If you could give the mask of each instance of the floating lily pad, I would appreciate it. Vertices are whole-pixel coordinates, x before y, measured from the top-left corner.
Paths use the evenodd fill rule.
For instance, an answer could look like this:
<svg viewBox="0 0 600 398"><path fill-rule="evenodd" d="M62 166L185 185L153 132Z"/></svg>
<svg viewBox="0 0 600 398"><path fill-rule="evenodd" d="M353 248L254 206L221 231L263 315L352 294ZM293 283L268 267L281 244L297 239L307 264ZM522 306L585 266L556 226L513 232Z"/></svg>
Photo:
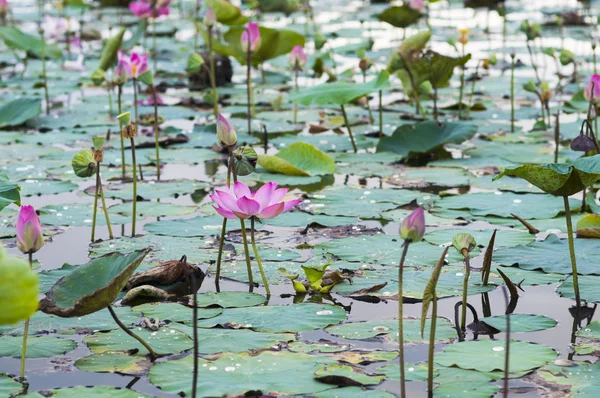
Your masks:
<svg viewBox="0 0 600 398"><path fill-rule="evenodd" d="M151 366L151 362L144 357L117 352L106 352L108 353L94 354L79 359L75 362L75 366L82 371L104 373L117 373L136 376L144 374Z"/></svg>
<svg viewBox="0 0 600 398"><path fill-rule="evenodd" d="M69 339L46 336L29 336L27 342L27 347L26 358L45 358L64 354L73 350L77 347L77 343ZM19 336L0 336L0 357L9 357L20 358L21 354L23 338Z"/></svg>
<svg viewBox="0 0 600 398"><path fill-rule="evenodd" d="M600 276L583 275L578 277L578 282L581 298L584 301L596 303L600 303L600 291L598 287L600 283ZM572 277L570 276L555 290L563 297L574 299L575 298Z"/></svg>
<svg viewBox="0 0 600 398"><path fill-rule="evenodd" d="M91 226L93 221L93 203L68 203L57 205L47 205L40 209L40 221L46 225L69 226ZM131 218L120 215L109 208L110 221L112 225L126 224L131 222ZM96 222L97 226L106 226L105 218L101 206L99 207Z"/></svg>
<svg viewBox="0 0 600 398"><path fill-rule="evenodd" d="M374 376L366 374L365 372L347 365L331 365L317 370L314 375L317 380L324 383L337 385L358 386L376 385L381 383L385 378L385 376L381 375Z"/></svg>
<svg viewBox="0 0 600 398"><path fill-rule="evenodd" d="M550 329L557 325L557 321L542 315L524 314L510 314L510 332L529 332ZM506 332L506 315L501 315L499 316L489 317L480 319L480 320L502 332Z"/></svg>
<svg viewBox="0 0 600 398"><path fill-rule="evenodd" d="M199 189L204 189L208 187L208 183L186 180L173 180L169 181L165 181L155 182L157 181L141 182L137 182L137 196L146 200L170 197L177 197L191 193ZM115 185L103 185L104 193L106 198L113 198L125 200L131 200L133 184L130 183ZM94 191L87 188L86 193L93 195Z"/></svg>
<svg viewBox="0 0 600 398"><path fill-rule="evenodd" d="M567 385L571 386L571 397L587 397L591 398L595 396L600 386L600 382L596 376L600 370L600 361L593 364L573 364L573 366L568 366L548 365L538 370L537 374L547 381L553 383L561 385Z"/></svg>
<svg viewBox="0 0 600 398"><path fill-rule="evenodd" d="M304 142L299 141L283 148L275 156L265 155L259 155L258 163L270 172L291 175L310 176L332 174L335 170L335 164L332 158L312 145Z"/></svg>
<svg viewBox="0 0 600 398"><path fill-rule="evenodd" d="M16 381L4 374L0 374L0 395L9 397L21 392L23 388L22 384Z"/></svg>
<svg viewBox="0 0 600 398"><path fill-rule="evenodd" d="M21 188L21 193L23 196L44 195L52 195L61 193L70 192L78 188L78 185L77 185L68 181L53 180L48 179L44 180L26 180L19 183Z"/></svg>
<svg viewBox="0 0 600 398"><path fill-rule="evenodd" d="M223 218L220 216L199 216L191 218L164 220L148 223L143 226L145 230L156 235L161 235L179 237L195 237L215 235L220 234L222 227ZM239 228L239 223L231 222L236 220L231 220L227 226L227 232Z"/></svg>
<svg viewBox="0 0 600 398"><path fill-rule="evenodd" d="M105 386L97 386L89 387L80 386L76 387L64 388L48 390L49 395L43 395L44 397L48 396L54 398L77 398L85 396L87 398L104 398L109 396L115 398L150 398L150 396L128 389Z"/></svg>
<svg viewBox="0 0 600 398"><path fill-rule="evenodd" d="M191 321L193 317L193 309L176 303L153 303L151 304L144 304L132 308L132 311L142 314L147 317L158 319L162 321L169 321L176 322ZM221 314L223 310L220 308L199 308L197 311L198 319L206 319L214 317Z"/></svg>
<svg viewBox="0 0 600 398"><path fill-rule="evenodd" d="M373 390L369 389L365 389L361 387L354 386L354 387L339 388L328 390L321 392L315 394L317 398L338 398L342 397L347 398L360 398L364 397L373 398L392 398L396 397L395 395L382 390L375 389Z"/></svg>
<svg viewBox="0 0 600 398"><path fill-rule="evenodd" d="M414 364L410 363L405 363L405 377L407 381L427 381L428 377L428 368L427 363L418 363ZM389 379L396 380L400 380L400 369L398 364L389 364L377 369L377 371L386 375ZM434 376L437 376L438 372L434 369Z"/></svg>
<svg viewBox="0 0 600 398"><path fill-rule="evenodd" d="M135 328L135 333L147 342L157 354L162 355L178 353L193 348L193 340L186 334L177 330L166 327L162 327L157 331L139 328ZM149 354L146 348L122 330L119 329L104 333L100 332L86 337L83 341L89 347L92 352L100 354L110 352L125 352L134 349L138 349L141 355Z"/></svg>
<svg viewBox="0 0 600 398"><path fill-rule="evenodd" d="M372 321L347 323L329 327L325 330L331 334L345 339L356 340L361 340L373 338L379 336L384 336L389 339L396 341L398 340L398 320L392 320L376 321ZM424 341L421 336L419 319L404 319L403 327L404 329L404 343L419 343ZM447 319L443 318L438 318L436 325L436 341L449 342L457 337L455 329ZM424 336L429 336L429 329L430 323L426 323Z"/></svg>
<svg viewBox="0 0 600 398"><path fill-rule="evenodd" d="M442 229L429 232L424 236L424 239L429 242L438 245L443 245L450 244L454 235L463 232L467 232L473 236L480 245L486 246L494 230L482 230L480 231L468 229L469 230L453 228L451 229ZM521 244L527 244L535 240L535 236L526 232L515 230L497 230L494 248L505 247L512 247Z"/></svg>
<svg viewBox="0 0 600 398"><path fill-rule="evenodd" d="M151 217L174 216L189 214L197 210L196 207L176 205L175 204L160 202L137 202L136 210L139 217ZM120 214L124 216L131 216L133 211L133 203L123 203L109 207L109 212L112 212Z"/></svg>
<svg viewBox="0 0 600 398"><path fill-rule="evenodd" d="M197 307L211 307L216 306L224 308L234 308L251 307L261 305L266 301L265 297L260 294L237 291L225 291L220 293L210 292L203 293L197 295Z"/></svg>

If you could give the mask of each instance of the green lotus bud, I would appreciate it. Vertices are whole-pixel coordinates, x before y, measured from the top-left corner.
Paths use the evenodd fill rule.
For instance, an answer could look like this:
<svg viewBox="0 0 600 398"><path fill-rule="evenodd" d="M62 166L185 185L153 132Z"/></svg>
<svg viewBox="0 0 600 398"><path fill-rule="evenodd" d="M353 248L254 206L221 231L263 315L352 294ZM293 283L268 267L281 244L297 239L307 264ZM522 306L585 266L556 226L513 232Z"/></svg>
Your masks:
<svg viewBox="0 0 600 398"><path fill-rule="evenodd" d="M130 124L131 120L131 112L126 112L117 116L117 118L121 123L124 126L126 126Z"/></svg>
<svg viewBox="0 0 600 398"><path fill-rule="evenodd" d="M473 236L467 233L459 233L453 236L453 245L464 257L468 253L472 251L476 246L476 242Z"/></svg>
<svg viewBox="0 0 600 398"><path fill-rule="evenodd" d="M0 305L2 309L0 312L0 325L10 325L29 318L36 312L38 307L39 285L38 275L30 267L27 261L17 257L8 255L3 246L0 245L0 274L3 276L0 279Z"/></svg>
<svg viewBox="0 0 600 398"><path fill-rule="evenodd" d="M82 150L76 154L73 158L72 162L72 166L73 170L78 177L84 178L89 177L93 175L95 171L95 161L93 151L89 150Z"/></svg>

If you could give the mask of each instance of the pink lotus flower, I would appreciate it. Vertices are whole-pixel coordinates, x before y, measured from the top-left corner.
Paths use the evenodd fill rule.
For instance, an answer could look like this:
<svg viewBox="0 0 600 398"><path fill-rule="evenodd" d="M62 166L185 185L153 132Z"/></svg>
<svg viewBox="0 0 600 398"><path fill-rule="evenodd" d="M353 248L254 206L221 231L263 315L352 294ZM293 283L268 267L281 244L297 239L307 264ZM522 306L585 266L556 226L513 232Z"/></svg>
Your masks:
<svg viewBox="0 0 600 398"><path fill-rule="evenodd" d="M303 68L307 61L307 56L304 51L303 47L299 45L298 45L294 47L290 53L289 60L290 60L290 64L292 68L296 68L303 69Z"/></svg>
<svg viewBox="0 0 600 398"><path fill-rule="evenodd" d="M42 232L42 229L39 218L33 206L21 206L19 216L16 227L17 245L19 250L24 253L36 253L44 244L44 240Z"/></svg>
<svg viewBox="0 0 600 398"><path fill-rule="evenodd" d="M9 10L9 5L7 0L0 0L0 16L4 17L8 12Z"/></svg>
<svg viewBox="0 0 600 398"><path fill-rule="evenodd" d="M114 71L114 82L118 85L122 85L126 83L132 76L132 72L131 65L128 58L126 57L119 50L118 55L118 62L116 67Z"/></svg>
<svg viewBox="0 0 600 398"><path fill-rule="evenodd" d="M247 53L249 48L251 52L256 52L259 48L261 44L262 40L260 33L259 26L255 23L248 23L241 37L241 44L243 51Z"/></svg>
<svg viewBox="0 0 600 398"><path fill-rule="evenodd" d="M55 18L47 14L46 14L44 18L44 22L42 24L42 28L44 31L44 37L50 41L54 41L63 38L68 30L69 26L66 19L62 18Z"/></svg>
<svg viewBox="0 0 600 398"><path fill-rule="evenodd" d="M416 10L420 12L423 12L425 6L423 0L410 0L409 5L410 8Z"/></svg>
<svg viewBox="0 0 600 398"><path fill-rule="evenodd" d="M140 75L148 70L148 59L147 55L141 55L137 53L132 53L129 58L123 54L119 50L118 55L118 61L119 63L123 62L122 67L127 73L127 65L128 63L130 72L129 76L135 79ZM122 70L118 72L122 75Z"/></svg>
<svg viewBox="0 0 600 398"><path fill-rule="evenodd" d="M165 15L169 15L169 6L170 0L159 0L155 3L153 8L153 2L146 0L139 0L129 4L129 8L132 13L140 19L157 18Z"/></svg>
<svg viewBox="0 0 600 398"><path fill-rule="evenodd" d="M417 242L421 241L424 235L425 231L425 226L424 209L421 207L419 207L403 220L400 227L400 237L405 240L409 240L412 242Z"/></svg>
<svg viewBox="0 0 600 398"><path fill-rule="evenodd" d="M593 100L591 101L595 104L600 103L600 75L596 74L593 74L585 88L584 95L587 101ZM592 90L592 85L593 87L593 93Z"/></svg>
<svg viewBox="0 0 600 398"><path fill-rule="evenodd" d="M236 182L233 189L233 193L224 191L216 190L214 194L210 195L211 199L218 205L213 207L221 215L226 218L232 219L236 218L247 219L254 217L261 219L268 219L273 218L282 213L288 211L301 202L302 200L281 201L289 189L277 189L278 184L274 182L269 182L264 185L256 192L252 194L248 186L240 182Z"/></svg>

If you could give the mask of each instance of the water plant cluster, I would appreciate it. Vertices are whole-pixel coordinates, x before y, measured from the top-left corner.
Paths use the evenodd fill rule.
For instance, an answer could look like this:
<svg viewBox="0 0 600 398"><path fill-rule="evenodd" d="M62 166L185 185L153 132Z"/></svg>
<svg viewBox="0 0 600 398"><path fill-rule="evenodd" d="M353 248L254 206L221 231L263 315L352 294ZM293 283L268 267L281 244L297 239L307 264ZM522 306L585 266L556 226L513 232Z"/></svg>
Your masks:
<svg viewBox="0 0 600 398"><path fill-rule="evenodd" d="M221 0L0 1L0 308L0 397L303 396L328 397L510 397L524 392L536 396L593 397L599 390L600 322L594 318L600 290L600 201L600 148L597 117L600 107L600 76L597 72L598 10L577 0L554 7L509 1L302 2L291 0L232 2Z"/></svg>

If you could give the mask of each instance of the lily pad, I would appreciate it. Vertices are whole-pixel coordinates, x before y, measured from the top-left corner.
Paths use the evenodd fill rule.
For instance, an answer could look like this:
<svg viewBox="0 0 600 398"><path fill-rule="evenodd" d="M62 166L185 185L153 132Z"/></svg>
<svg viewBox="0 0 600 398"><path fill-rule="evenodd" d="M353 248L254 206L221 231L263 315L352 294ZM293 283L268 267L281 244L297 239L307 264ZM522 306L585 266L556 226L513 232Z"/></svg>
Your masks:
<svg viewBox="0 0 600 398"><path fill-rule="evenodd" d="M265 297L260 294L237 291L225 291L220 293L210 292L203 293L197 295L197 307L210 307L217 306L223 308L236 308L251 307L261 305L266 301Z"/></svg>
<svg viewBox="0 0 600 398"><path fill-rule="evenodd" d="M44 397L61 398L77 398L85 396L87 398L103 398L109 396L113 398L150 398L150 396L128 389L111 387L109 386L96 386L90 387L79 386L73 387L48 390L49 395L43 395Z"/></svg>
<svg viewBox="0 0 600 398"><path fill-rule="evenodd" d="M222 227L223 218L220 216L199 216L192 218L165 220L148 223L143 226L145 230L156 235L161 235L177 237L197 237L215 235L220 234ZM229 222L227 228L227 232L239 228L239 223Z"/></svg>
<svg viewBox="0 0 600 398"><path fill-rule="evenodd" d="M478 243L486 245L490 238L493 232L492 230L472 230L458 229L455 228L451 229L441 229L429 232L424 236L424 239L429 242L438 245L443 245L450 244L454 235L463 232L467 232L473 236ZM521 244L527 244L535 240L534 236L526 232L515 230L498 230L496 236L494 247L496 248L503 247L512 247Z"/></svg>
<svg viewBox="0 0 600 398"><path fill-rule="evenodd" d="M524 314L510 314L510 332L530 332L544 330L552 328L557 325L557 321L542 315ZM504 333L506 330L506 315L483 318L480 320Z"/></svg>
<svg viewBox="0 0 600 398"><path fill-rule="evenodd" d="M196 207L176 205L175 204L160 202L139 202L138 200L136 209L139 217L151 217L174 216L189 214L197 210ZM123 203L109 207L109 211L120 214L124 216L131 216L133 211L133 203Z"/></svg>
<svg viewBox="0 0 600 398"><path fill-rule="evenodd" d="M79 359L75 362L75 366L82 371L102 373L115 373L138 376L139 375L143 375L146 371L151 366L151 362L144 357L117 352L106 352L108 353L94 354Z"/></svg>
<svg viewBox="0 0 600 398"><path fill-rule="evenodd" d="M571 366L548 365L538 370L537 374L548 382L555 383L561 385L567 385L571 386L570 397L587 397L592 398L597 394L600 384L596 376L600 370L600 361L593 364L577 364L575 363Z"/></svg>
<svg viewBox="0 0 600 398"><path fill-rule="evenodd" d="M29 336L27 343L27 347L26 358L45 358L64 354L73 350L77 347L77 343L69 339L46 336ZM22 351L22 346L23 338L19 336L2 336L0 339L0 357L9 357L20 358Z"/></svg>
<svg viewBox="0 0 600 398"><path fill-rule="evenodd" d="M314 375L317 380L323 383L338 385L355 386L364 386L380 384L385 378L385 376L381 375L374 376L366 374L365 372L347 365L331 365L317 370Z"/></svg>
<svg viewBox="0 0 600 398"><path fill-rule="evenodd" d="M162 321L169 321L176 322L191 321L193 317L193 309L176 303L152 303L150 304L144 304L132 308L132 311L142 314L147 317L158 319ZM221 314L223 310L220 308L199 308L197 312L198 319L205 319L212 318Z"/></svg>
<svg viewBox="0 0 600 398"><path fill-rule="evenodd" d="M193 346L193 340L185 333L166 327L162 327L157 331L153 331L146 329L136 328L134 332L147 342L157 354L162 355L178 353L191 349ZM124 352L137 348L142 355L149 354L145 347L122 330L119 329L104 333L100 332L86 337L83 341L89 347L92 352L100 354L111 352Z"/></svg>
<svg viewBox="0 0 600 398"><path fill-rule="evenodd" d="M4 374L0 374L0 395L9 397L21 392L23 388L22 384L16 381Z"/></svg>
<svg viewBox="0 0 600 398"><path fill-rule="evenodd" d="M598 287L600 283L600 276L584 275L578 277L578 283L580 291L581 299L588 302L596 303L600 303L600 291ZM556 291L563 297L575 299L573 281L570 275L557 289Z"/></svg>
<svg viewBox="0 0 600 398"><path fill-rule="evenodd" d="M312 145L304 142L295 142L279 151L275 156L265 155L259 155L257 163L272 173L279 173L287 175L310 176L333 174L335 170L335 163L332 158Z"/></svg>
<svg viewBox="0 0 600 398"><path fill-rule="evenodd" d="M372 321L347 323L329 327L325 330L331 334L338 337L351 340L359 340L370 339L379 336L385 336L387 339L398 340L398 320L392 320L376 321ZM403 327L404 329L404 343L420 343L424 341L421 336L419 319L404 319ZM436 341L443 342L449 342L456 338L456 332L451 323L446 318L438 318L436 328ZM424 336L429 336L429 331L430 323L426 324Z"/></svg>

